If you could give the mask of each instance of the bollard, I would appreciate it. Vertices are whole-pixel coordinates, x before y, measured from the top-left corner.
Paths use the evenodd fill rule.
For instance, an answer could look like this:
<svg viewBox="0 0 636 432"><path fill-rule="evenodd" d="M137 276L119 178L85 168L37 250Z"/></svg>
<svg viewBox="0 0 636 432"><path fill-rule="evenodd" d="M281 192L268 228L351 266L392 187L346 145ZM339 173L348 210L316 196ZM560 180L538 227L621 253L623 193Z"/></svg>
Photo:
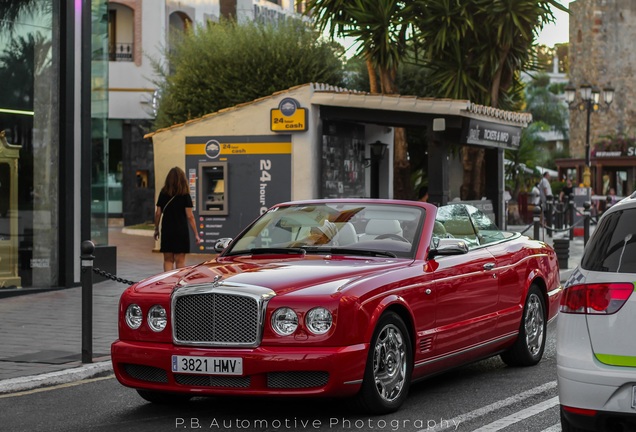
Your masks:
<svg viewBox="0 0 636 432"><path fill-rule="evenodd" d="M93 313L92 309L93 303L93 281L92 279L95 244L89 240L84 240L81 245L81 271L82 301L82 350L81 359L82 363L92 363L93 352L92 345L92 329Z"/></svg>
<svg viewBox="0 0 636 432"><path fill-rule="evenodd" d="M535 206L533 210L533 214L534 234L534 239L536 240L540 240L541 217L541 209L539 206Z"/></svg>
<svg viewBox="0 0 636 432"><path fill-rule="evenodd" d="M569 239L559 239L555 238L553 241L553 249L555 250L560 269L568 269L569 249Z"/></svg>
<svg viewBox="0 0 636 432"><path fill-rule="evenodd" d="M591 207L591 203L586 201L584 204L584 247L586 246L589 239L590 231L590 224L591 214L590 209Z"/></svg>

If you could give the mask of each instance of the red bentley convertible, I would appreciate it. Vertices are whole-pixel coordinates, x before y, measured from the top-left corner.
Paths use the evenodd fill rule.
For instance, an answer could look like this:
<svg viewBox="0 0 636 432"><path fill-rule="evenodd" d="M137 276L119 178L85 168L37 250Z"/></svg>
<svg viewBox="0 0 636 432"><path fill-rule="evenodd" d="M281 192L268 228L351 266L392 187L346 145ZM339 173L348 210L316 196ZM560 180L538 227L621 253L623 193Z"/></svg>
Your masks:
<svg viewBox="0 0 636 432"><path fill-rule="evenodd" d="M122 294L119 310L119 339L112 344L112 360L116 376L123 385L135 388L145 400L161 403L209 395L351 396L369 413L385 413L397 410L406 398L411 381L497 354L509 365L531 366L539 362L544 352L547 322L557 314L561 292L556 254L550 246L515 233L499 230L486 215L469 205L453 204L438 208L423 202L356 199L352 200L321 200L285 203L271 208L234 239L215 260L148 278L132 286Z"/></svg>

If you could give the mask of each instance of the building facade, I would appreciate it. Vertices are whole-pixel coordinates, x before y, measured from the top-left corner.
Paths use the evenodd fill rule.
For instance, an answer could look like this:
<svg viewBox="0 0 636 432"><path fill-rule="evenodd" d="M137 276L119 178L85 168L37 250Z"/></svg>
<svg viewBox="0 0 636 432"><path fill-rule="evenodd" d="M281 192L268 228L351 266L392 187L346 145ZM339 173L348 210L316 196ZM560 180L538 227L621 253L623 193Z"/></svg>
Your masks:
<svg viewBox="0 0 636 432"><path fill-rule="evenodd" d="M82 188L99 169L103 155L107 109L107 62L105 57L107 36L106 4L104 0L81 1L59 0L11 0L0 3L0 82L0 221L0 289L23 288L45 288L76 285L79 280L80 268L79 259L81 238L93 238L103 245L107 245L106 216L98 207L91 208L90 194L84 194Z"/></svg>
<svg viewBox="0 0 636 432"><path fill-rule="evenodd" d="M615 90L613 102L608 106L601 100L598 109L590 114L589 137L592 173L591 184L594 193L602 194L608 177L611 186L626 195L634 191L636 187L636 156L633 152L633 139L636 135L636 87L634 83L634 71L636 67L636 50L633 42L636 37L636 2L629 0L578 0L570 3L570 83L577 88L586 83L600 88L611 87ZM561 174L574 175L578 183L583 181L581 174L585 164L587 129L587 110L572 109L570 117L570 149L573 160L556 161Z"/></svg>
<svg viewBox="0 0 636 432"><path fill-rule="evenodd" d="M128 226L154 220L154 187L153 150L149 141L142 138L150 131L154 116L153 105L157 98L155 81L158 77L152 63L165 64L165 50L170 48L170 41L175 34L198 25L208 25L223 19L235 19L239 21L278 21L290 16L299 16L303 11L304 3L291 0L199 0L182 1L161 0L110 0L108 6L109 79L108 96L109 101L107 155L103 181L94 187L96 199L106 203L111 221L116 220Z"/></svg>

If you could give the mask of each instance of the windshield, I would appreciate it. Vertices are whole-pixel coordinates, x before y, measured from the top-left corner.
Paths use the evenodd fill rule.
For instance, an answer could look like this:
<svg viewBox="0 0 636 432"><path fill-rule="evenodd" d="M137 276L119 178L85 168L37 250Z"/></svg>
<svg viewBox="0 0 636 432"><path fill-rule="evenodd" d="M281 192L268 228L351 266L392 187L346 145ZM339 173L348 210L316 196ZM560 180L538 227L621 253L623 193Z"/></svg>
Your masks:
<svg viewBox="0 0 636 432"><path fill-rule="evenodd" d="M413 258L418 245L426 210L420 207L402 205L337 202L282 206L272 209L263 215L239 238L232 245L223 255L230 255L268 253L318 253L390 256L405 258Z"/></svg>

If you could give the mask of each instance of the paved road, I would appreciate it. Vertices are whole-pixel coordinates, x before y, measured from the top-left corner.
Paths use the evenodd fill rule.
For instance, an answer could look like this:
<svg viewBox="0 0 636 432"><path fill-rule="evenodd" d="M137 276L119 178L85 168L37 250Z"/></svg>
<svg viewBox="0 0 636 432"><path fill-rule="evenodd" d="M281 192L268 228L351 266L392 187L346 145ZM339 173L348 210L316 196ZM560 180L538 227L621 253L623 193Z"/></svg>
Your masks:
<svg viewBox="0 0 636 432"><path fill-rule="evenodd" d="M81 363L82 319L81 303L82 291L80 287L6 297L0 291L0 327L2 331L0 338L0 394L7 393L60 383L69 382L110 373L110 345L117 337L117 312L119 296L128 285L112 281L96 283L93 290L93 362L88 364ZM136 281L160 272L162 268L162 254L152 251L154 244L152 237L127 234L120 228L111 228L109 235L109 244L117 246L117 275L125 279ZM568 269L562 269L560 280L564 282L580 259L583 249L583 239L577 236L570 244L570 255ZM187 259L187 264L193 264L211 256L191 255ZM509 226L510 231L524 231L527 226ZM551 243L552 239L546 235L542 240ZM533 235L532 227L526 234Z"/></svg>

